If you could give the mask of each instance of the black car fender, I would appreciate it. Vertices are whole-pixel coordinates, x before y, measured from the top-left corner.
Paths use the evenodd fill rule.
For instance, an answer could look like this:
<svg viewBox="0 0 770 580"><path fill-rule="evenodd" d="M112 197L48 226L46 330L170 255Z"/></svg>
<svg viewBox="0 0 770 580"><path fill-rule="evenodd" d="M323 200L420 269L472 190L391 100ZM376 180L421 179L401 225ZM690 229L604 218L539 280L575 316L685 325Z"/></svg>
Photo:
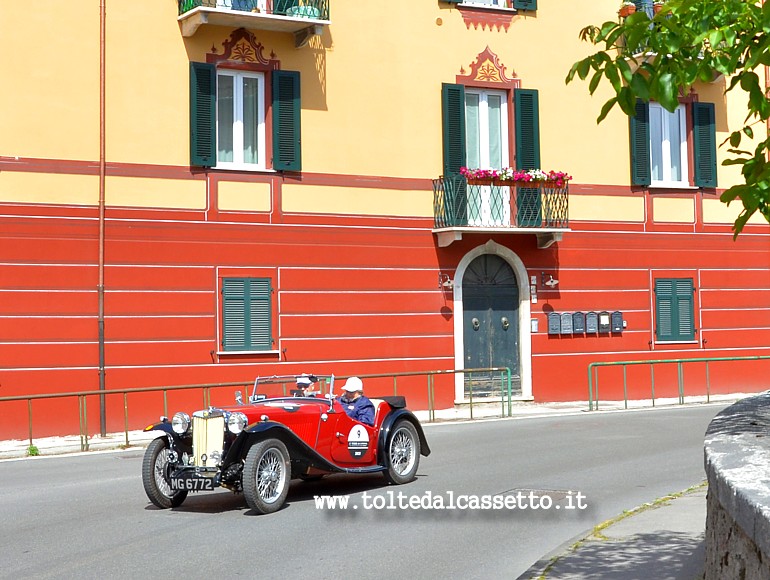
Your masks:
<svg viewBox="0 0 770 580"><path fill-rule="evenodd" d="M401 421L409 421L415 428L420 439L421 455L428 457L431 451L420 422L412 412L406 409L396 409L385 417L381 426L378 439L378 464L386 466L386 454L381 451L386 449L390 435L395 425Z"/></svg>
<svg viewBox="0 0 770 580"><path fill-rule="evenodd" d="M167 421L164 421L145 427L144 432L155 431L160 431L165 433L171 447L181 453L192 453L192 438L188 433L184 435L180 435L174 431L171 424Z"/></svg>

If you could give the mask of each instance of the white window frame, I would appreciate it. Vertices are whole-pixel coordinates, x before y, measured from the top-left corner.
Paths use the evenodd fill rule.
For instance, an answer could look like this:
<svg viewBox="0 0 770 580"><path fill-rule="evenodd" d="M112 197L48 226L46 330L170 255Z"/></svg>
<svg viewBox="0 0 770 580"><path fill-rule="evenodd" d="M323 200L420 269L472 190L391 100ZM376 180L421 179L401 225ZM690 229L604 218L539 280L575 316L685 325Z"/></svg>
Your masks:
<svg viewBox="0 0 770 580"><path fill-rule="evenodd" d="M481 6L501 8L508 8L508 4L507 0L463 0L462 4L466 5Z"/></svg>
<svg viewBox="0 0 770 580"><path fill-rule="evenodd" d="M650 109L650 163L651 187L676 187L689 186L689 157L687 135L687 118L685 105L679 105L672 114L659 104L652 101L649 105ZM669 135L670 119L675 115L679 117L679 142L671 142L665 137ZM673 180L671 176L672 162L672 152L678 148L681 163L679 180ZM662 179L656 180L652 165L656 146L659 150L661 159ZM660 140L655 139L656 135L660 136ZM660 119L660 127L656 127Z"/></svg>
<svg viewBox="0 0 770 580"><path fill-rule="evenodd" d="M220 76L233 76L234 88L233 156L233 162L219 161L219 113L220 101L217 95L217 133L216 142L217 158L216 169L261 170L266 169L266 160L265 93L265 74L260 72L242 71L227 69L217 69L217 84ZM257 142L258 152L257 163L246 163L243 159L243 144L244 140L243 123L243 78L252 78L258 80L257 89Z"/></svg>
<svg viewBox="0 0 770 580"><path fill-rule="evenodd" d="M476 95L479 100L479 142L486 145L479 150L479 168L486 169L499 169L509 166L509 149L510 137L508 92L504 90L465 87L466 95ZM468 193L468 223L473 226L494 227L506 226L510 224L510 189L506 187L492 186L474 186L473 190ZM489 112L488 99L490 95L498 96L501 102L500 123L501 144L500 167L492 167L490 163L489 138ZM503 213L494 219L492 213L492 206L502 207Z"/></svg>

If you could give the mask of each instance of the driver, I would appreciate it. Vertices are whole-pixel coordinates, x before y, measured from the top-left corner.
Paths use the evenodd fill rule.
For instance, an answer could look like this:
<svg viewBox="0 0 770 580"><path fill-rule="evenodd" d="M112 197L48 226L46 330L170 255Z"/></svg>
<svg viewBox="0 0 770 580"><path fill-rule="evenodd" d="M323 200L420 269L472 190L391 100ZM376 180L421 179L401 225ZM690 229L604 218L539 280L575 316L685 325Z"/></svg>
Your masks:
<svg viewBox="0 0 770 580"><path fill-rule="evenodd" d="M318 379L315 376L304 373L296 378L296 386L297 390L302 391L300 396L309 397L315 397L318 391L315 391L313 387L314 383L316 383Z"/></svg>
<svg viewBox="0 0 770 580"><path fill-rule="evenodd" d="M343 387L343 395L338 399L348 416L355 420L370 426L374 426L374 419L375 411L373 403L363 395L363 384L361 378L353 376L348 379Z"/></svg>

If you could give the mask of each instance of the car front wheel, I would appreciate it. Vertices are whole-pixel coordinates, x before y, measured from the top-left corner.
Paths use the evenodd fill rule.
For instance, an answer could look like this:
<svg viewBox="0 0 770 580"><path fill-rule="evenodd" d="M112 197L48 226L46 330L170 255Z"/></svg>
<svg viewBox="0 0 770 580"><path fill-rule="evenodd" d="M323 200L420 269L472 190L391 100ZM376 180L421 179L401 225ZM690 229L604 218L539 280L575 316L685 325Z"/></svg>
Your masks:
<svg viewBox="0 0 770 580"><path fill-rule="evenodd" d="M151 442L147 448L143 458L142 475L143 485L147 496L154 505L161 508L170 508L180 506L188 495L188 491L182 490L172 491L170 481L170 473L174 466L169 460L170 454L168 441L164 436Z"/></svg>
<svg viewBox="0 0 770 580"><path fill-rule="evenodd" d="M386 466L385 477L391 483L400 485L411 481L415 478L419 464L420 450L420 440L416 430L412 423L405 419L396 424L386 447Z"/></svg>
<svg viewBox="0 0 770 580"><path fill-rule="evenodd" d="M249 507L256 512L262 514L273 513L282 507L288 494L291 476L290 459L289 453L284 443L277 439L268 439L252 446L247 455L243 471L243 488L244 496Z"/></svg>

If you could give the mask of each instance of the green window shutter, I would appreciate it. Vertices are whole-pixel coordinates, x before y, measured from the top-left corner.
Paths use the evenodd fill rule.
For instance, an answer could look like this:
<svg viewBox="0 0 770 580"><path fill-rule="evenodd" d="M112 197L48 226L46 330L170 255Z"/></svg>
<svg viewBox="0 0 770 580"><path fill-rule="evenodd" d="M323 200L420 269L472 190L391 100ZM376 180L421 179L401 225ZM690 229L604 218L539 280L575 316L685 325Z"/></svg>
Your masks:
<svg viewBox="0 0 770 580"><path fill-rule="evenodd" d="M693 286L692 279L681 278L683 279L656 279L655 284L656 326L656 340L661 341L690 341L695 340Z"/></svg>
<svg viewBox="0 0 770 580"><path fill-rule="evenodd" d="M191 165L195 166L212 167L216 164L215 136L216 132L216 68L213 64L190 62L190 99Z"/></svg>
<svg viewBox="0 0 770 580"><path fill-rule="evenodd" d="M651 181L650 140L649 113L649 105L637 99L636 104L636 112L635 116L629 118L630 149L631 157L631 181L633 185L639 185L646 186L650 185Z"/></svg>
<svg viewBox="0 0 770 580"><path fill-rule="evenodd" d="M534 169L540 169L539 102L539 95L537 90L531 89L515 89L514 94L515 124L516 156L516 168L521 170Z"/></svg>
<svg viewBox="0 0 770 580"><path fill-rule="evenodd" d="M513 0L513 8L520 10L530 10L532 11L537 10L537 0Z"/></svg>
<svg viewBox="0 0 770 580"><path fill-rule="evenodd" d="M531 89L515 89L514 94L516 168L521 170L536 169L541 169L540 150L539 119L539 94L537 90ZM539 227L542 222L542 204L540 192L537 188L528 188L518 187L516 191L516 226L521 227Z"/></svg>
<svg viewBox="0 0 770 580"><path fill-rule="evenodd" d="M464 86L444 83L442 87L442 112L443 134L443 171L445 176L459 173L461 167L466 165L466 137L465 114L465 93Z"/></svg>
<svg viewBox="0 0 770 580"><path fill-rule="evenodd" d="M301 129L300 120L301 114L300 91L300 74L296 71L283 71L277 70L272 72L273 148L273 170L301 171Z"/></svg>
<svg viewBox="0 0 770 580"><path fill-rule="evenodd" d="M461 3L464 1L462 0L442 0L445 1L447 3L455 3L453 4Z"/></svg>
<svg viewBox="0 0 770 580"><path fill-rule="evenodd" d="M228 351L255 350L270 350L272 346L271 295L271 282L269 278L229 278L223 280L222 292L223 300L223 350Z"/></svg>
<svg viewBox="0 0 770 580"><path fill-rule="evenodd" d="M717 187L717 181L715 111L715 105L711 103L693 103L692 107L693 119L694 165L694 182L697 187Z"/></svg>

